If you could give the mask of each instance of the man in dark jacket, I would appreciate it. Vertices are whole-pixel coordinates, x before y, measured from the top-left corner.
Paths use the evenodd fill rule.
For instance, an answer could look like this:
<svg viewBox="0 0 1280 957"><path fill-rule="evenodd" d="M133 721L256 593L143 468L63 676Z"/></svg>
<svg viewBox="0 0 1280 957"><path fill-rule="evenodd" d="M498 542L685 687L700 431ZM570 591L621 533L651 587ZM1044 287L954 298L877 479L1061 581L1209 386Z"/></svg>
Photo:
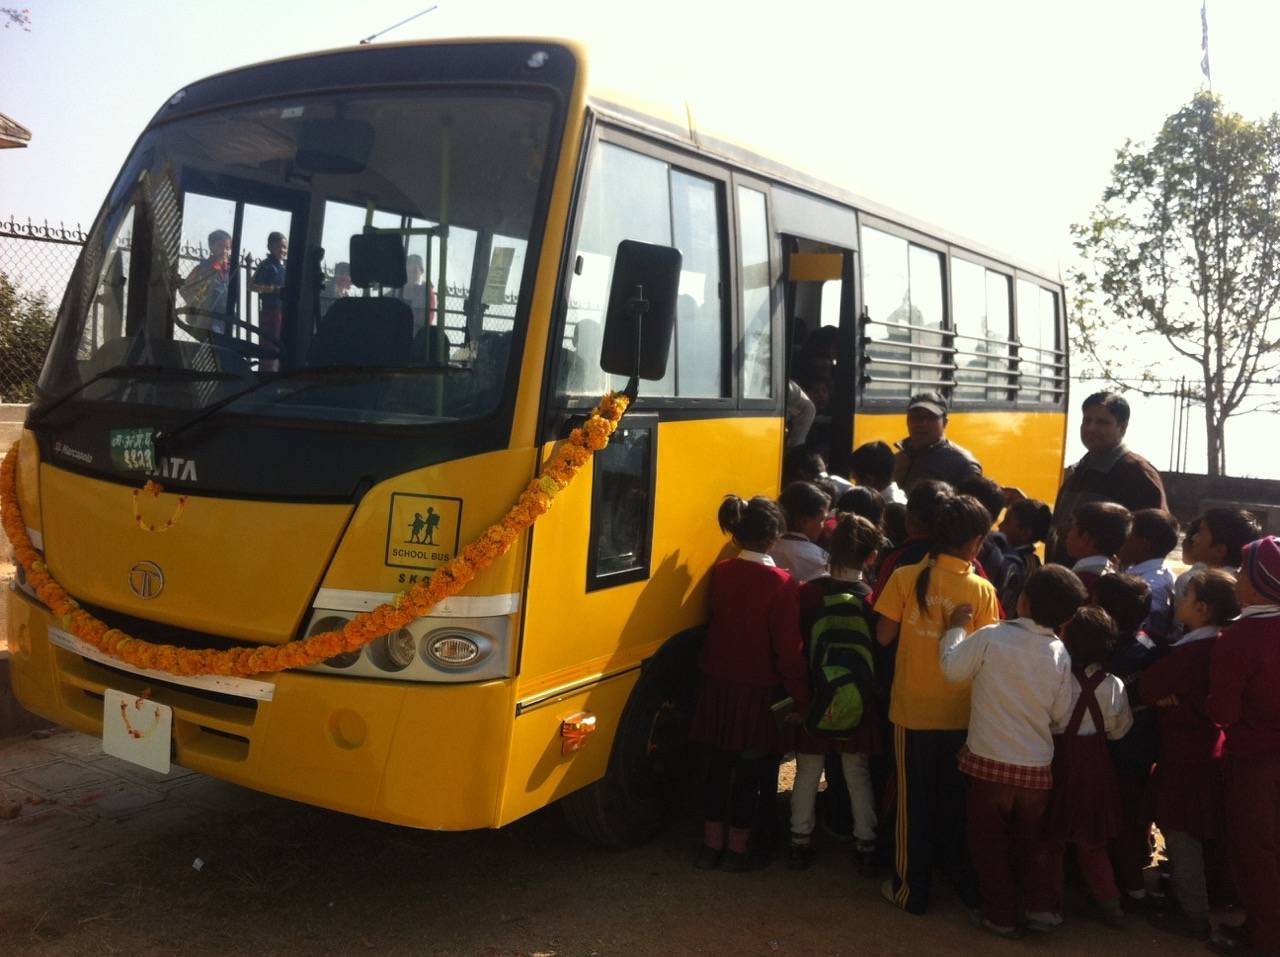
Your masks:
<svg viewBox="0 0 1280 957"><path fill-rule="evenodd" d="M1065 536L1072 523L1074 513L1081 505L1095 501L1115 502L1132 511L1153 508L1169 511L1160 473L1145 459L1127 448L1123 443L1130 417L1130 407L1122 396L1109 392L1100 392L1089 396L1083 403L1080 437L1088 452L1079 462L1067 469L1055 502L1051 538L1046 552L1050 561L1070 565L1065 550Z"/></svg>
<svg viewBox="0 0 1280 957"><path fill-rule="evenodd" d="M915 485L924 480L939 480L954 486L968 477L982 474L982 466L969 451L949 441L944 435L948 419L948 407L946 399L937 392L925 392L910 398L907 408L907 423L909 435L898 444L899 451L895 454L894 481L908 494Z"/></svg>

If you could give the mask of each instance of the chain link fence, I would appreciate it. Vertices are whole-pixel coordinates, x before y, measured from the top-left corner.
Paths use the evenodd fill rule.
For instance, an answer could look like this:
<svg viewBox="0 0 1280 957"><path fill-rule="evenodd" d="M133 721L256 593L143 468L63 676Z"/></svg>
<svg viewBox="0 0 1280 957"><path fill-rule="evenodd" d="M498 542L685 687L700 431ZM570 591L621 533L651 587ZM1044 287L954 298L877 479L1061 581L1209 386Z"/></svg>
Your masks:
<svg viewBox="0 0 1280 957"><path fill-rule="evenodd" d="M0 403L30 402L48 347L57 309L87 235L78 226L20 221L13 216L0 220ZM419 313L440 311L439 319L452 349L465 351L469 337L468 316L473 307L470 288L450 281L443 295L430 293L431 305L427 307L427 293L420 294ZM484 303L482 328L485 333L511 333L518 293L499 289L497 300ZM236 263L241 273L236 313L247 317L257 317L257 294L252 291L252 277L259 261L246 252ZM183 245L179 251L179 266L184 272L209 256L204 246ZM88 321L87 342L99 342L106 329L101 329L100 303L95 301ZM327 291L322 295L322 305L332 302L333 270L321 267ZM255 340L259 339L253 318L232 335ZM122 235L118 248L127 263L129 239Z"/></svg>
<svg viewBox="0 0 1280 957"><path fill-rule="evenodd" d="M0 220L0 403L29 402L48 347L54 317L64 289L86 237L79 227L53 226L47 223L21 222L12 217Z"/></svg>

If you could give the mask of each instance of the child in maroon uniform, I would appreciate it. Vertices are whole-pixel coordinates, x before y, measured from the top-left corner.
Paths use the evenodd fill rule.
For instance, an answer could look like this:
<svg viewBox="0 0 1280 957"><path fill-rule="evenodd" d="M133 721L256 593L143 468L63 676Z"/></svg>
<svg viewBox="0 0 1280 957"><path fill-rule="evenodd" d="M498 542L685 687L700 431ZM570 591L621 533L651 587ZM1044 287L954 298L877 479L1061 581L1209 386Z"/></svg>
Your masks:
<svg viewBox="0 0 1280 957"><path fill-rule="evenodd" d="M1121 820L1119 789L1106 740L1122 738L1133 722L1123 683L1104 669L1116 635L1114 623L1104 610L1093 606L1081 609L1065 626L1063 640L1071 656L1073 704L1066 726L1055 725L1054 790L1046 822L1047 836L1036 853L1039 877L1028 891L1027 918L1031 929L1047 929L1062 923L1063 860L1067 843L1072 844L1082 874L1104 922L1118 927L1124 918L1107 846L1120 830Z"/></svg>
<svg viewBox="0 0 1280 957"><path fill-rule="evenodd" d="M792 698L800 715L808 709L809 693L795 581L766 554L784 530L784 518L775 502L760 496L747 501L731 495L721 505L718 517L721 529L732 535L740 554L717 564L711 575L711 618L706 642L699 660L701 679L690 734L692 740L710 746L710 759L704 794L704 843L696 862L698 867L740 871L748 869L748 844L760 797L761 783L774 771L780 739L771 709L780 684Z"/></svg>
<svg viewBox="0 0 1280 957"><path fill-rule="evenodd" d="M1169 930L1204 939L1209 938L1209 900L1206 882L1206 855L1215 857L1220 828L1222 733L1206 714L1212 653L1219 630L1239 614L1233 575L1217 569L1197 571L1190 579L1175 612L1181 635L1166 655L1149 666L1139 683L1142 703L1159 710L1159 754L1155 776L1155 821L1164 837L1166 854L1172 867L1172 886L1180 911L1152 915L1152 922Z"/></svg>
<svg viewBox="0 0 1280 957"><path fill-rule="evenodd" d="M1213 648L1207 711L1210 719L1225 729L1227 834L1232 873L1248 915L1245 927L1246 939L1238 943L1238 950L1262 954L1280 954L1280 540L1272 535L1244 547L1236 595L1244 610L1221 632Z"/></svg>

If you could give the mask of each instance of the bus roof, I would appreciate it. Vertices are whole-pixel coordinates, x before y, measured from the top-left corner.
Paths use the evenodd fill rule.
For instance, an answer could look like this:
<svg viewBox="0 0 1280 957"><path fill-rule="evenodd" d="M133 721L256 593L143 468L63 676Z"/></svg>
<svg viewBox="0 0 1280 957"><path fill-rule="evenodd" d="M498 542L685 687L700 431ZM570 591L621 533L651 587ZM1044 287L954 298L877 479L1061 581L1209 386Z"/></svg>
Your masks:
<svg viewBox="0 0 1280 957"><path fill-rule="evenodd" d="M270 64L304 60L323 55L379 49L450 45L493 45L505 43L544 43L565 47L576 57L586 77L588 107L607 119L746 168L765 178L820 196L1034 276L1051 284L1061 284L1053 270L1035 265L875 201L839 183L833 183L806 172L802 159L789 157L770 145L757 143L739 128L721 128L699 96L690 97L670 72L648 69L641 84L632 65L618 65L592 55L590 42L580 38L517 36L446 37L338 47L271 59L213 74L210 79Z"/></svg>

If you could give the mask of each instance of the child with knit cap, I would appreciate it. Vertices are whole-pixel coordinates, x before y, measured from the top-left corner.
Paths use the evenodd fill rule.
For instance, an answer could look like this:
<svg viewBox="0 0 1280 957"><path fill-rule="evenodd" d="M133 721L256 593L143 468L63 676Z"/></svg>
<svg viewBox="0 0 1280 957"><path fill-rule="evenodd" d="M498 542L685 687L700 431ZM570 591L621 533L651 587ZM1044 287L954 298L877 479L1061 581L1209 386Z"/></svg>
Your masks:
<svg viewBox="0 0 1280 957"><path fill-rule="evenodd" d="M1236 594L1243 611L1221 632L1213 648L1207 709L1209 718L1225 730L1227 835L1232 874L1248 915L1243 938L1216 941L1222 948L1255 954L1280 954L1280 539L1270 535L1243 547Z"/></svg>

